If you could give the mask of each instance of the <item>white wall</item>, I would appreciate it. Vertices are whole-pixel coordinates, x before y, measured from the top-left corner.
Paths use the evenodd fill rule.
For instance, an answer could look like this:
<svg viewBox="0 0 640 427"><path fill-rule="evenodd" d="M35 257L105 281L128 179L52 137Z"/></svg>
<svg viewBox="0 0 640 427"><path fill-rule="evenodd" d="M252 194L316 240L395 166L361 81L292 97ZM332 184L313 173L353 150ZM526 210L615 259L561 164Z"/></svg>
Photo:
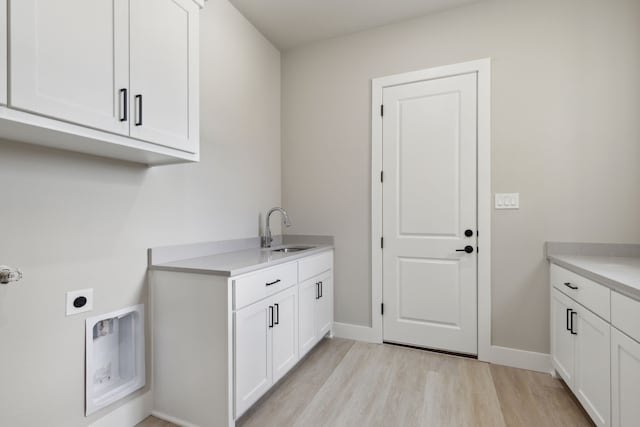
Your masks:
<svg viewBox="0 0 640 427"><path fill-rule="evenodd" d="M636 0L509 0L484 2L287 51L283 57L283 202L294 222L293 233L332 234L336 237L335 321L370 326L370 98L370 78L492 56L492 179L495 192L521 192L521 210L493 212L493 321L492 342L497 345L541 352L549 352L547 266L542 249L544 240L640 242L640 196L638 190L640 172L640 3Z"/></svg>
<svg viewBox="0 0 640 427"><path fill-rule="evenodd" d="M280 54L225 0L209 0L202 12L201 67L201 138L202 160L199 164L166 166L149 169L135 165L0 140L0 263L22 268L26 277L18 284L0 287L0 426L86 426L114 409L115 405L88 418L84 417L84 318L147 300L146 269L146 249L152 246L258 236L258 214L280 203ZM66 318L64 314L65 291L86 288L94 288L95 306L93 313Z"/></svg>

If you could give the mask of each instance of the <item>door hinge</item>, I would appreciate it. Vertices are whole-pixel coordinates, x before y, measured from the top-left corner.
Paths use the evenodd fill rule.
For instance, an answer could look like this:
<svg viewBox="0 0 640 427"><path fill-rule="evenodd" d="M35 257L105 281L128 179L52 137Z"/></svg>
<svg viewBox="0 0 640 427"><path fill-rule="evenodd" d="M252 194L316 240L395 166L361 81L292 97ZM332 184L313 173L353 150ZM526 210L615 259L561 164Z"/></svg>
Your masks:
<svg viewBox="0 0 640 427"><path fill-rule="evenodd" d="M384 315L384 305L385 304L381 303L381 315Z"/></svg>
<svg viewBox="0 0 640 427"><path fill-rule="evenodd" d="M381 171L380 174L380 181L382 184L383 180L383 171Z"/></svg>
<svg viewBox="0 0 640 427"><path fill-rule="evenodd" d="M384 239L382 236L380 241L381 247L382 250L384 247Z"/></svg>
<svg viewBox="0 0 640 427"><path fill-rule="evenodd" d="M381 105L380 110L381 117L382 116L384 116L384 105Z"/></svg>

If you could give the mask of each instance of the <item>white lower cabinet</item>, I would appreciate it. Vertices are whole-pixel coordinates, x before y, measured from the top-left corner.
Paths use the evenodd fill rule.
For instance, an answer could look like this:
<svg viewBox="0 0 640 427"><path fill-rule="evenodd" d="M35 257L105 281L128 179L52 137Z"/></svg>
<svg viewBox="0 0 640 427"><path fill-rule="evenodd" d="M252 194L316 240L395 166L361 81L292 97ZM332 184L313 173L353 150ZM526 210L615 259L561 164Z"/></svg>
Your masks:
<svg viewBox="0 0 640 427"><path fill-rule="evenodd" d="M296 286L277 295L273 300L272 319L272 342L273 376L273 383L275 383L283 377L296 363L299 359L298 346L298 290Z"/></svg>
<svg viewBox="0 0 640 427"><path fill-rule="evenodd" d="M575 343L575 368L573 389L576 396L597 426L610 426L610 324L581 306L577 304L575 319L576 324L574 328L576 335L574 335Z"/></svg>
<svg viewBox="0 0 640 427"><path fill-rule="evenodd" d="M233 427L237 419L293 368L304 354L314 347L324 336L331 333L333 321L333 252L328 250L289 262L231 277L202 274L198 272L152 270L150 291L153 321L152 332L153 359L154 415L181 425L209 427Z"/></svg>
<svg viewBox="0 0 640 427"><path fill-rule="evenodd" d="M235 357L236 399L235 412L237 417L243 413L264 394L267 390L293 367L298 360L297 329L297 304L298 296L297 287L294 286L270 298L261 301L237 311L235 315Z"/></svg>
<svg viewBox="0 0 640 427"><path fill-rule="evenodd" d="M556 289L552 287L551 302L551 340L552 362L556 371L563 379L576 396L597 426L610 426L610 374L609 370L610 362L610 324Z"/></svg>
<svg viewBox="0 0 640 427"><path fill-rule="evenodd" d="M316 319L317 315L317 307L318 281L311 279L299 284L299 353L300 357L304 356L317 342L319 338Z"/></svg>
<svg viewBox="0 0 640 427"><path fill-rule="evenodd" d="M568 385L573 384L574 372L574 364L575 342L571 333L570 325L572 312L571 308L574 304L571 299L555 289L552 289L551 298L551 347L552 361L555 368L558 373Z"/></svg>
<svg viewBox="0 0 640 427"><path fill-rule="evenodd" d="M611 375L612 427L634 427L638 425L640 418L640 343L621 332L615 328L611 328Z"/></svg>
<svg viewBox="0 0 640 427"><path fill-rule="evenodd" d="M304 356L321 338L331 330L333 319L333 304L332 271L329 271L307 280L299 285L299 301L300 306L299 327L299 351L300 357Z"/></svg>
<svg viewBox="0 0 640 427"><path fill-rule="evenodd" d="M263 300L241 310L235 313L235 349L234 353L235 359L235 391L236 415L241 414L271 387L273 376L273 359L271 325L271 318L272 300Z"/></svg>

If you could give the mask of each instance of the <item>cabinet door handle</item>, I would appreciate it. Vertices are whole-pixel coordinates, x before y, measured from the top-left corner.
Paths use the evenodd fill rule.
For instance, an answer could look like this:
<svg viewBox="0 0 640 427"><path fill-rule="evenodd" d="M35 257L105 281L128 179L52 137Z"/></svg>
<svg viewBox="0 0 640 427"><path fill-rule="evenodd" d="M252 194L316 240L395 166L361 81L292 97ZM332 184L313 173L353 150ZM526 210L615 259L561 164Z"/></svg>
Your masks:
<svg viewBox="0 0 640 427"><path fill-rule="evenodd" d="M571 325L570 327L571 318L571 314L573 310L569 308L567 308L566 311L566 329L567 331L571 331Z"/></svg>
<svg viewBox="0 0 640 427"><path fill-rule="evenodd" d="M128 103L127 90L126 88L122 88L119 92L120 92L120 109L121 113L120 120L122 122L124 122L128 120Z"/></svg>
<svg viewBox="0 0 640 427"><path fill-rule="evenodd" d="M274 326L274 324L273 319L274 321L273 314L273 306L269 306L269 328L273 328Z"/></svg>
<svg viewBox="0 0 640 427"><path fill-rule="evenodd" d="M143 107L142 94L137 94L139 95L135 95L137 114L136 123L135 121L135 126L141 126L143 123Z"/></svg>
<svg viewBox="0 0 640 427"><path fill-rule="evenodd" d="M265 286L270 286L278 283L282 281L279 279L272 282L269 282L265 283Z"/></svg>
<svg viewBox="0 0 640 427"><path fill-rule="evenodd" d="M323 296L323 283L321 280L319 283L319 287L320 291L319 296L321 299Z"/></svg>
<svg viewBox="0 0 640 427"><path fill-rule="evenodd" d="M279 304L275 303L277 304L274 304L275 309L275 313L276 319L274 323L276 325L280 324L279 323Z"/></svg>
<svg viewBox="0 0 640 427"><path fill-rule="evenodd" d="M579 334L575 331L574 330L574 319L573 315L576 314L577 314L577 312L572 310L571 315L571 321L570 330L572 335L577 335Z"/></svg>
<svg viewBox="0 0 640 427"><path fill-rule="evenodd" d="M317 282L315 283L316 287L316 299L317 301L320 297L320 282Z"/></svg>
<svg viewBox="0 0 640 427"><path fill-rule="evenodd" d="M564 285L569 288L573 290L577 290L579 289L578 286L575 286L573 285L569 282L565 282Z"/></svg>

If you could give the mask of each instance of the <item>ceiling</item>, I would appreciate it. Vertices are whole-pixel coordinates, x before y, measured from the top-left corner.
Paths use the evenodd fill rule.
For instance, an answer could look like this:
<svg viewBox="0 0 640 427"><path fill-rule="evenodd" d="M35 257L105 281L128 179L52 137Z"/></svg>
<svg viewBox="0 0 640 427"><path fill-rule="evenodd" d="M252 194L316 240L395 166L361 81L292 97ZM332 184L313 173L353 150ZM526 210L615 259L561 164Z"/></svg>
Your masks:
<svg viewBox="0 0 640 427"><path fill-rule="evenodd" d="M250 21L279 49L284 50L312 42L355 32L465 4L475 2L480 0L230 0L233 5Z"/></svg>

